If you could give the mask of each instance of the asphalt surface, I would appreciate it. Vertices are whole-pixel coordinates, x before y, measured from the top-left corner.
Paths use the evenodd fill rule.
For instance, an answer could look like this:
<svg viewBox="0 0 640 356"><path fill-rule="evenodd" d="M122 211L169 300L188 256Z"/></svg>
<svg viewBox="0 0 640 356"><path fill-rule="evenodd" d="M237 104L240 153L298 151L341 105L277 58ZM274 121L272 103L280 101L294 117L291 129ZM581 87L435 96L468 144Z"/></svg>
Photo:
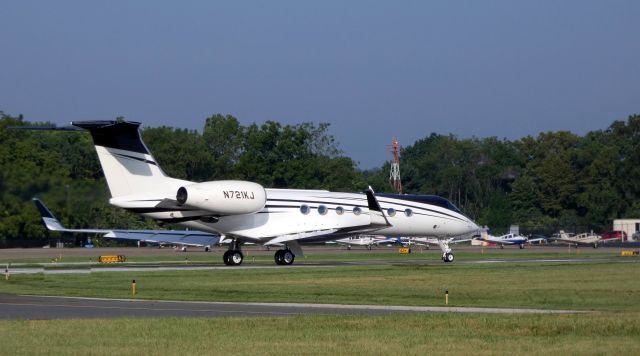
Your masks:
<svg viewBox="0 0 640 356"><path fill-rule="evenodd" d="M41 258L52 259L60 257L88 257L96 258L100 255L115 255L122 254L128 257L173 256L189 257L194 256L209 256L222 262L222 254L227 250L226 246L212 247L211 252L204 252L201 248L189 247L187 252L182 252L178 249L170 248L145 247L139 248L133 247L69 248L20 248L0 249L0 261L10 261L16 259ZM362 246L354 246L348 251L346 247L332 246L303 246L304 254L334 254L338 253L359 254L367 254L371 252L397 254L399 246L375 246L371 251ZM511 254L519 249L515 246L506 246L503 250L496 246L490 247L463 245L456 245L452 247L454 252L479 252L483 249L496 254ZM576 251L576 248L561 244L526 245L523 251L552 252L564 253L570 251ZM609 254L613 251L624 249L638 249L638 246L628 244L624 246L610 245L596 249L589 247L581 247L578 249L594 253ZM268 250L261 246L249 245L242 247L246 255L257 256L272 256L278 248L272 248ZM441 254L440 249L436 247L426 248L418 246L411 248L418 253L437 256Z"/></svg>
<svg viewBox="0 0 640 356"><path fill-rule="evenodd" d="M35 274L39 273L50 274L75 274L109 272L149 272L172 271L236 269L280 269L303 268L314 268L382 266L419 265L441 265L445 263L438 259L421 260L377 260L343 261L296 262L292 265L286 266L278 266L271 262L245 263L239 266L227 266L220 264L195 263L187 264L168 263L164 264L159 262L131 264L120 266L116 264L100 266L79 266L72 263L54 265L42 267L22 267L14 265L9 267L10 274ZM600 256L584 258L503 258L463 260L457 260L452 264L492 264L515 263L640 263L640 258L623 258L616 256Z"/></svg>
<svg viewBox="0 0 640 356"><path fill-rule="evenodd" d="M267 316L322 315L376 315L398 313L476 313L499 314L556 314L581 313L581 311L561 310L487 308L439 307L387 306L369 305L307 304L285 303L232 303L135 300L63 297L6 295L0 294L0 319L19 319L32 320L110 318L192 317Z"/></svg>

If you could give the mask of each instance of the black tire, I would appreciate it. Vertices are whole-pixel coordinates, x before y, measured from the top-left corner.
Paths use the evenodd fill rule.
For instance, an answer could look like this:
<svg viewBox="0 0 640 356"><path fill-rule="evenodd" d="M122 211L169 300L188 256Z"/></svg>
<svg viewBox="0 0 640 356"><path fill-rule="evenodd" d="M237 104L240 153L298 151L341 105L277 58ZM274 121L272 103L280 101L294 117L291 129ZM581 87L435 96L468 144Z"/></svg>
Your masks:
<svg viewBox="0 0 640 356"><path fill-rule="evenodd" d="M229 258L230 265L238 265L242 264L244 256L240 250L233 250L229 255L228 260Z"/></svg>
<svg viewBox="0 0 640 356"><path fill-rule="evenodd" d="M453 262L454 260L454 255L451 253L447 253L444 257L444 261L448 263Z"/></svg>
<svg viewBox="0 0 640 356"><path fill-rule="evenodd" d="M524 247L521 243L519 246L520 249L524 249Z"/></svg>
<svg viewBox="0 0 640 356"><path fill-rule="evenodd" d="M274 259L276 264L278 265L282 265L283 263L283 259L282 254L284 250L277 250L274 255Z"/></svg>
<svg viewBox="0 0 640 356"><path fill-rule="evenodd" d="M282 264L287 265L292 265L295 259L295 256L292 251L287 249L288 250L283 250L281 255L282 257Z"/></svg>
<svg viewBox="0 0 640 356"><path fill-rule="evenodd" d="M229 256L231 252L231 250L227 250L223 255L223 260L225 265L231 265L230 258Z"/></svg>

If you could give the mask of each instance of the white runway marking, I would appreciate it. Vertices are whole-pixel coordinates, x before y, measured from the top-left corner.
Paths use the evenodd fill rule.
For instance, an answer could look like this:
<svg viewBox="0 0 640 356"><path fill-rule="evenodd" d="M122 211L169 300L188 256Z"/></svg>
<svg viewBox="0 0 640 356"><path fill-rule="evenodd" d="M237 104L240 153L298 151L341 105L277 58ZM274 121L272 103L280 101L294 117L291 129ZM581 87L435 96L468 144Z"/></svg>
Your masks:
<svg viewBox="0 0 640 356"><path fill-rule="evenodd" d="M587 311L538 309L530 308L498 308L464 307L363 305L299 303L221 302L121 299L20 295L22 296L0 295L0 304L6 315L0 312L0 318L43 318L47 319L66 318L93 318L181 316L251 316L261 315L268 316L287 316L308 314L319 315L336 315L407 313L473 313L496 314L556 314L587 313Z"/></svg>
<svg viewBox="0 0 640 356"><path fill-rule="evenodd" d="M158 263L153 263L149 266L128 266L90 267L80 268L76 267L64 268L64 265L58 265L54 268L36 267L18 267L9 269L11 274L34 274L38 273L53 274L79 274L97 272L135 272L184 271L227 270L250 269L278 269L301 268L359 267L366 266L389 266L412 265L436 265L451 266L438 260L372 260L370 261L350 261L328 262L304 262L288 266L279 266L268 263L262 264L249 264L238 266L213 265L205 266L172 265L158 266ZM464 260L455 261L452 265L461 264L495 264L518 263L631 263L639 263L640 259L634 258L622 258L614 256L611 257L575 258L512 259Z"/></svg>

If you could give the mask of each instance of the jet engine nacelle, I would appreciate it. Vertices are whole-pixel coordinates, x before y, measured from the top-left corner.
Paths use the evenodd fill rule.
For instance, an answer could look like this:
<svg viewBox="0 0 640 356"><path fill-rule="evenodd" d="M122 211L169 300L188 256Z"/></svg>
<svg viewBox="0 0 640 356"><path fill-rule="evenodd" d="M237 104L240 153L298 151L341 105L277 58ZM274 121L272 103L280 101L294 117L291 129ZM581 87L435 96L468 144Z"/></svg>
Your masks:
<svg viewBox="0 0 640 356"><path fill-rule="evenodd" d="M227 215L248 214L255 213L263 209L266 203L266 193L264 188L259 184L251 182L227 180L228 181L214 181L192 184L179 188L176 197L178 204L209 211L215 214L222 215Z"/></svg>

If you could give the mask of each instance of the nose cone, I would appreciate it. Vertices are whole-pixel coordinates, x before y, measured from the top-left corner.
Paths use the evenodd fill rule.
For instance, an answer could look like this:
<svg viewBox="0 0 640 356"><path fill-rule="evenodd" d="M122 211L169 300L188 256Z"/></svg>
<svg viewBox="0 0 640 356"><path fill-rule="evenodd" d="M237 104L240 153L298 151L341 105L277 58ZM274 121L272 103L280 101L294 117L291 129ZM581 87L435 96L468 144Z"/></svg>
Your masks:
<svg viewBox="0 0 640 356"><path fill-rule="evenodd" d="M468 234L474 234L480 230L480 229L471 219L467 219L465 229L466 229L465 233Z"/></svg>

